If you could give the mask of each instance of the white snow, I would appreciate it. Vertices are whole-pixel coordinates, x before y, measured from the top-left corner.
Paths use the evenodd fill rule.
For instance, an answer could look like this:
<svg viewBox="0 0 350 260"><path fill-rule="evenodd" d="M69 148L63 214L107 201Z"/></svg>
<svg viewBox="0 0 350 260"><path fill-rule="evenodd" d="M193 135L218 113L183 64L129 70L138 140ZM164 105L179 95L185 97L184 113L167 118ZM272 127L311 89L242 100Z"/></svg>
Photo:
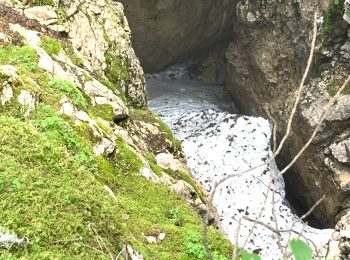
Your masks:
<svg viewBox="0 0 350 260"><path fill-rule="evenodd" d="M214 183L231 174L235 174L266 162L271 154L270 144L271 130L269 122L263 118L238 115L228 95L222 87L204 85L196 79L189 79L182 67L180 67L155 75L148 75L147 83L150 96L149 107L156 112L171 126L175 133L183 142L183 147L188 161L188 165L197 179L211 192ZM241 176L229 179L219 187L214 198L214 202L218 210L223 230L228 236L232 243L236 243L236 236L239 219L241 223L238 239L238 245L249 251L257 252L265 259L281 259L277 235L261 225L256 225L250 236L248 236L253 223L241 218L245 216L255 220L263 208L260 221L276 229L276 223L272 209L273 205L279 229L302 231L306 238L312 240L316 246L324 251L324 247L331 237L333 230L329 229L321 230L306 226L292 211L285 200L284 182L282 178L275 182L276 194L272 196L273 192L268 187L272 176L276 176L279 172L274 162L270 167L264 166ZM281 232L281 244L286 247L290 238L290 232ZM292 237L298 236L293 233Z"/></svg>

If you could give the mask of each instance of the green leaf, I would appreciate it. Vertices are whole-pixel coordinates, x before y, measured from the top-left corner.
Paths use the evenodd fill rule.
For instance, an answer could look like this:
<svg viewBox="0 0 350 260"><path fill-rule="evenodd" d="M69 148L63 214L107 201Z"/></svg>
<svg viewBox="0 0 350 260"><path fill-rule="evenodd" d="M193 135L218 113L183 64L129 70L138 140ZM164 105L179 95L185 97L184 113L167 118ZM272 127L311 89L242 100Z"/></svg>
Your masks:
<svg viewBox="0 0 350 260"><path fill-rule="evenodd" d="M311 260L312 258L312 250L310 246L305 242L299 239L294 239L290 242L290 246L293 254L296 259L297 260Z"/></svg>
<svg viewBox="0 0 350 260"><path fill-rule="evenodd" d="M339 4L339 0L334 0L334 4L337 5Z"/></svg>
<svg viewBox="0 0 350 260"><path fill-rule="evenodd" d="M262 260L262 258L260 256L253 253L243 252L241 256L241 259L244 260Z"/></svg>
<svg viewBox="0 0 350 260"><path fill-rule="evenodd" d="M14 179L12 182L13 187L18 188L20 188L21 184L19 180L18 179Z"/></svg>

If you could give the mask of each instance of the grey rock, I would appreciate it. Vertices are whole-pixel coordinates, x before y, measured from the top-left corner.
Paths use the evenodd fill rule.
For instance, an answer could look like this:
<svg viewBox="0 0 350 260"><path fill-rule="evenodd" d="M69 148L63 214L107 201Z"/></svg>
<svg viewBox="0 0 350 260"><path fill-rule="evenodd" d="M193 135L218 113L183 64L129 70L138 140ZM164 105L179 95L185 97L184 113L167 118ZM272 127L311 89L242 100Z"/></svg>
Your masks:
<svg viewBox="0 0 350 260"><path fill-rule="evenodd" d="M349 0L345 0L344 5L345 12L344 13L343 18L346 22L350 24L350 2Z"/></svg>
<svg viewBox="0 0 350 260"><path fill-rule="evenodd" d="M235 1L229 0L216 0L212 1L192 0L177 0L179 1L165 0L146 1L142 0L122 0L132 31L133 39L133 45L138 56L141 60L143 68L148 72L153 72L158 71L173 62L181 60L188 60L192 56L200 54L207 54L208 50L213 44L224 41L231 35L231 30L235 8Z"/></svg>
<svg viewBox="0 0 350 260"><path fill-rule="evenodd" d="M340 56L341 54L341 59L346 62L350 62L350 42L348 41L341 47Z"/></svg>

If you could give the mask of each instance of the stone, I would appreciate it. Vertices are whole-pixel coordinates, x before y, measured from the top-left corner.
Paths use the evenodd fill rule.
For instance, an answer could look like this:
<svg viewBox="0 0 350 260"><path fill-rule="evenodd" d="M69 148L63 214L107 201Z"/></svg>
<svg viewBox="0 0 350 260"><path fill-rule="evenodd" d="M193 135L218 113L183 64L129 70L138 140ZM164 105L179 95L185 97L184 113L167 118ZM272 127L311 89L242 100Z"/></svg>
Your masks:
<svg viewBox="0 0 350 260"><path fill-rule="evenodd" d="M156 161L159 166L166 169L170 169L174 171L183 170L185 170L182 164L179 160L175 159L173 155L169 153L161 153L156 155Z"/></svg>
<svg viewBox="0 0 350 260"><path fill-rule="evenodd" d="M0 41L4 42L5 43L9 43L10 41L9 37L5 34L1 32L0 33Z"/></svg>
<svg viewBox="0 0 350 260"><path fill-rule="evenodd" d="M0 97L1 105L5 105L7 102L11 101L11 100L13 96L13 91L12 87L7 85L8 86L4 86L2 90L2 93Z"/></svg>
<svg viewBox="0 0 350 260"><path fill-rule="evenodd" d="M152 181L158 183L159 181L159 177L149 168L151 167L143 167L141 171L142 176L143 176Z"/></svg>
<svg viewBox="0 0 350 260"><path fill-rule="evenodd" d="M30 244L30 241L26 238L18 238L17 235L13 234L8 234L3 227L0 226L0 248L3 247L8 248L14 245L14 244L16 245L25 246Z"/></svg>
<svg viewBox="0 0 350 260"><path fill-rule="evenodd" d="M25 9L24 12L24 13L27 17L31 19L35 19L44 25L49 25L54 23L58 21L58 16L55 11L55 9L51 6L47 6L49 5L45 6L37 6Z"/></svg>
<svg viewBox="0 0 350 260"><path fill-rule="evenodd" d="M84 122L88 123L88 124L92 131L93 136L97 138L103 138L104 135L103 132L98 125L89 115L89 114L82 110L78 110L66 96L65 98L61 99L60 102L61 106L60 113L68 115L74 118L80 123ZM102 154L101 149L107 148L105 149L109 150L113 148L114 151L113 144L108 145L109 141L105 140L105 142L100 146L95 147L97 153L101 152Z"/></svg>
<svg viewBox="0 0 350 260"><path fill-rule="evenodd" d="M144 257L139 253L134 250L131 245L127 245L127 252L129 256L131 259L132 260L144 260Z"/></svg>
<svg viewBox="0 0 350 260"><path fill-rule="evenodd" d="M172 185L171 184L171 189L178 194L188 201L191 202L192 200L192 194L196 194L196 193L193 187L188 183L182 180L179 180L179 181Z"/></svg>
<svg viewBox="0 0 350 260"><path fill-rule="evenodd" d="M350 42L348 41L346 41L344 45L342 45L340 53L342 61L346 62L350 62Z"/></svg>
<svg viewBox="0 0 350 260"><path fill-rule="evenodd" d="M333 143L330 147L331 150L333 155L339 162L344 163L350 164L350 138L348 138L338 143Z"/></svg>
<svg viewBox="0 0 350 260"><path fill-rule="evenodd" d="M350 24L350 2L349 0L345 0L344 4L344 8L345 12L344 13L343 18L346 22Z"/></svg>
<svg viewBox="0 0 350 260"><path fill-rule="evenodd" d="M166 235L164 234L166 233L160 232L158 236L158 238L161 242L162 241L164 240Z"/></svg>
<svg viewBox="0 0 350 260"><path fill-rule="evenodd" d="M244 7L244 11L238 10L239 17L238 22L234 26L235 37L231 41L226 51L226 73L225 86L231 93L235 104L241 113L251 115L268 117L268 110L277 123L277 139L281 139L285 132L294 97L307 62L311 37L313 15L316 5L326 12L329 1L318 0L302 1L280 1L276 0L266 1L240 0L238 7ZM338 134L348 127L349 113L349 95L342 95L336 105L328 116L325 124L308 150L293 165L292 173L285 174L287 193L291 195L296 202L301 204L305 208L309 208L326 193L326 199L313 212L319 221L328 227L336 225L336 217L344 202L342 198L347 197L348 174L342 174L340 170L332 171L337 168L326 166L325 160L335 163L324 154L324 149L337 140ZM349 45L346 38L347 30L341 26L337 26L340 31L341 42L335 51L331 50L327 55L330 59L324 74L311 74L303 95L303 103L299 106L291 129L291 133L280 155L284 162L288 164L308 140L329 98L327 88L335 78L341 81L348 73L338 68L340 51L344 59L348 59ZM348 167L342 171L349 172ZM340 24L343 18L339 17Z"/></svg>
<svg viewBox="0 0 350 260"><path fill-rule="evenodd" d="M7 78L7 82L9 83L13 83L18 77L17 70L14 66L10 65L3 65L1 66L0 67L0 72L1 76L6 76Z"/></svg>
<svg viewBox="0 0 350 260"><path fill-rule="evenodd" d="M68 34L71 39L74 48L80 50L80 53L84 56L91 66L91 70L101 71L101 69L104 70L106 66L105 61L105 52L108 48L108 44L104 38L103 29L99 24L92 23L90 24L88 16L81 12L77 12L73 17L68 29Z"/></svg>
<svg viewBox="0 0 350 260"><path fill-rule="evenodd" d="M148 242L148 243L152 244L156 244L157 242L157 241L156 237L152 236L147 236L146 238Z"/></svg>
<svg viewBox="0 0 350 260"><path fill-rule="evenodd" d="M38 100L38 96L34 94L33 94L27 90L21 90L21 91L18 97L18 102L27 110L24 112L24 116L28 116L30 112L34 111L39 101Z"/></svg>
<svg viewBox="0 0 350 260"><path fill-rule="evenodd" d="M119 120L124 119L128 116L129 111L128 109L120 98L116 95L108 88L104 85L98 81L93 79L93 80L85 82L83 90L88 95L92 98L93 105L100 105L107 104L112 106L113 108L114 116L115 120Z"/></svg>
<svg viewBox="0 0 350 260"><path fill-rule="evenodd" d="M116 147L115 142L107 138L102 138L101 142L93 147L93 150L96 155L100 155L104 154L108 156L114 152Z"/></svg>

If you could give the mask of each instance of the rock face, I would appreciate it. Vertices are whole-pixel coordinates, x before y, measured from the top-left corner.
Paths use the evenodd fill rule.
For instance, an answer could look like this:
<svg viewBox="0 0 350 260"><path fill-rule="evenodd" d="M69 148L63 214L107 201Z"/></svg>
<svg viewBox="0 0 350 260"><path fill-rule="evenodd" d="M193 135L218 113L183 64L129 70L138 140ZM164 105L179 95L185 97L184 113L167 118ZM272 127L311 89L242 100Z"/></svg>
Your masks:
<svg viewBox="0 0 350 260"><path fill-rule="evenodd" d="M150 1L136 0L120 0L124 5L127 17L129 21L132 30L133 46L146 72L153 72L158 71L171 63L182 60L187 60L192 57L201 54L205 54L209 47L216 43L221 42L231 35L231 28L235 6L235 1L229 0L216 0L212 1L190 0L192 1L184 0L177 1L171 0L154 0Z"/></svg>
<svg viewBox="0 0 350 260"><path fill-rule="evenodd" d="M347 54L347 23L342 20L343 12L343 1L333 1L327 6L328 1L300 1L296 4L291 1L255 1L246 0L238 2L237 13L239 23L235 24L234 39L229 46L226 53L227 62L226 69L227 74L226 85L233 95L235 103L240 110L249 114L267 116L266 105L270 108L272 115L277 122L279 139L285 132L287 120L293 103L294 94L299 84L308 55L311 36L313 12L317 6L323 13L325 18L318 20L319 30L318 46L315 65L311 75L314 80L309 80L295 119L289 140L282 152L283 159L289 162L309 138L323 110L323 106L327 103L336 86L341 83L348 71L344 65L349 60ZM347 131L350 116L348 95L343 95L331 112L316 139L311 146L296 163L292 171L286 175L287 185L291 197L308 209L325 193L326 199L314 213L323 225L333 226L336 222L338 214L350 207L348 201L350 175Z"/></svg>

